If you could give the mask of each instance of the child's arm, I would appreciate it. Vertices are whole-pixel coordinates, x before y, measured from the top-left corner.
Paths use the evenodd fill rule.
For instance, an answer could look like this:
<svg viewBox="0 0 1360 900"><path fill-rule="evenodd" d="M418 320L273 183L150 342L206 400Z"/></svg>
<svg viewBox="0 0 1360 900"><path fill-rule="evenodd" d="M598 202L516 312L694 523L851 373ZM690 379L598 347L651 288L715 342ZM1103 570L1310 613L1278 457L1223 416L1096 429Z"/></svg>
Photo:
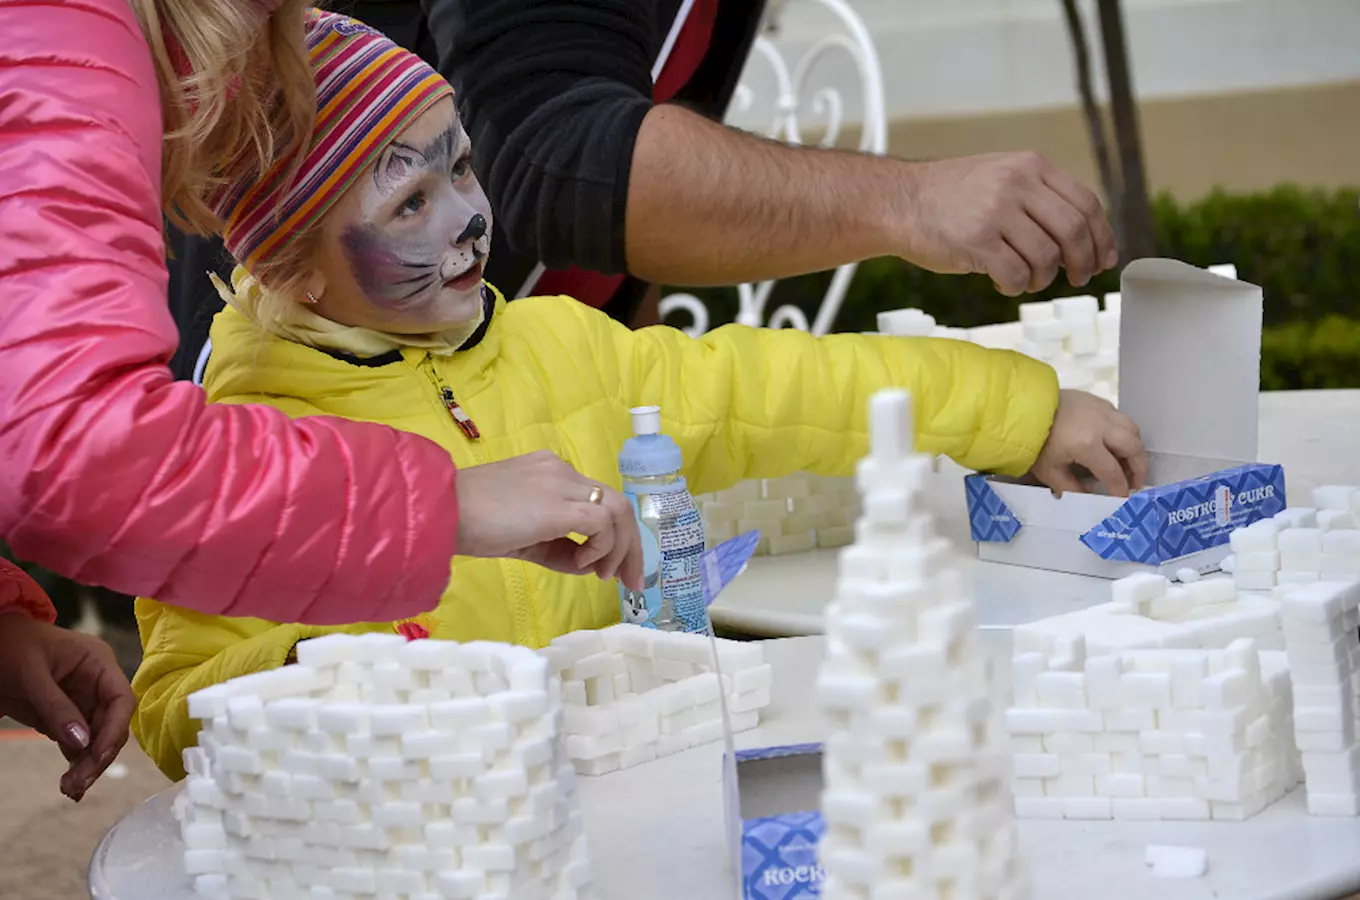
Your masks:
<svg viewBox="0 0 1360 900"><path fill-rule="evenodd" d="M131 728L139 743L166 776L177 781L185 776L181 755L184 748L196 745L199 722L188 716L187 697L194 692L235 677L281 666L299 640L324 634L336 629L272 623L257 619L213 617L139 597L136 607L146 655L131 684L139 701Z"/></svg>
<svg viewBox="0 0 1360 900"><path fill-rule="evenodd" d="M1124 475L1117 457L1125 460L1135 483L1145 462L1135 426L1106 404L1095 410L1082 393L1062 392L1062 435L1048 441L1061 401L1055 374L1049 366L1017 353L997 351L958 341L845 334L816 338L802 331L723 327L695 340L672 328L656 327L633 332L577 305L574 309L598 331L594 339L600 368L615 367L622 402L629 405L660 404L667 432L681 445L695 491L706 491L750 477L774 477L800 470L832 475L846 475L867 451L867 402L874 391L899 386L912 392L918 450L947 455L965 467L1017 476L1034 470L1056 489L1073 489L1064 479L1068 462L1081 462L1117 489Z"/></svg>

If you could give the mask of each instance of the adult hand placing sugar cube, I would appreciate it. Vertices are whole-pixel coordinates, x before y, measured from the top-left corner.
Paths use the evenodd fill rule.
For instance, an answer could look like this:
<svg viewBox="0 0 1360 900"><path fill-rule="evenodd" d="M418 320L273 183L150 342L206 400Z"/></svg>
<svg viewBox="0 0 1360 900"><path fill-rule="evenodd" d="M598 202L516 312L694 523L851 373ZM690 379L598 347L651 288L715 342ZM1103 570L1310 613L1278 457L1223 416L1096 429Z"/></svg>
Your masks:
<svg viewBox="0 0 1360 900"><path fill-rule="evenodd" d="M620 493L587 478L550 451L539 451L510 459L463 469L458 473L457 490L459 512L458 551L465 556L519 558L565 574L593 573L605 580L617 577L632 590L642 590L641 542L632 508ZM580 545L566 536L574 532L588 538Z"/></svg>
<svg viewBox="0 0 1360 900"><path fill-rule="evenodd" d="M1060 268L1065 269L1071 285L1081 287L1092 277L1116 265L1118 255L1114 235L1097 196L1073 177L1035 153L999 153L911 164L907 172L909 202L903 205L905 246L896 251L907 260L937 273L986 273L1001 293L1011 296L1042 289L1052 283Z"/></svg>
<svg viewBox="0 0 1360 900"><path fill-rule="evenodd" d="M1060 394L1057 408L1048 438L1029 473L1060 496L1065 491L1081 492L1082 488L1071 466L1079 465L1091 472L1112 496L1124 496L1145 486L1148 472L1148 454L1143 445L1137 424L1107 401L1082 391L1062 390Z"/></svg>

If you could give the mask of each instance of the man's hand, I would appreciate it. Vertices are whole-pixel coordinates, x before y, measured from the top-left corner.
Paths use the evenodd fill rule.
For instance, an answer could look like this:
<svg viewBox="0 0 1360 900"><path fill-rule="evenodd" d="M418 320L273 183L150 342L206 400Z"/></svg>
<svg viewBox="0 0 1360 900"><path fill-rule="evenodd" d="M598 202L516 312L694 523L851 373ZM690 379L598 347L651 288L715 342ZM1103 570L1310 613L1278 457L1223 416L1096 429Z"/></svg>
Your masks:
<svg viewBox="0 0 1360 900"><path fill-rule="evenodd" d="M1029 473L1060 496L1064 491L1081 492L1081 484L1071 468L1075 464L1087 469L1102 483L1111 496L1125 497L1132 490L1141 490L1146 484L1149 460L1136 423L1108 402L1091 394L1073 390L1062 390L1048 439Z"/></svg>
<svg viewBox="0 0 1360 900"><path fill-rule="evenodd" d="M1052 283L1060 267L1065 269L1071 285L1079 287L1118 262L1114 235L1097 196L1074 178L1034 153L1002 153L910 164L907 188L898 205L900 212L891 228L902 235L897 254L914 264L939 273L980 273L988 275L1001 293L1011 296L1039 290Z"/></svg>
<svg viewBox="0 0 1360 900"><path fill-rule="evenodd" d="M631 505L619 492L587 479L553 453L540 451L523 456L459 470L457 485L459 513L457 554L478 557L523 559L566 574L593 573L605 581L617 577L630 589L642 590L642 565L640 537ZM580 546L566 536L573 533L589 538Z"/></svg>
<svg viewBox="0 0 1360 900"><path fill-rule="evenodd" d="M116 757L128 737L130 720L136 704L133 693L109 646L95 637L69 631L17 614L0 614L0 714L9 716L56 741L71 766L61 780L61 791L77 802Z"/></svg>

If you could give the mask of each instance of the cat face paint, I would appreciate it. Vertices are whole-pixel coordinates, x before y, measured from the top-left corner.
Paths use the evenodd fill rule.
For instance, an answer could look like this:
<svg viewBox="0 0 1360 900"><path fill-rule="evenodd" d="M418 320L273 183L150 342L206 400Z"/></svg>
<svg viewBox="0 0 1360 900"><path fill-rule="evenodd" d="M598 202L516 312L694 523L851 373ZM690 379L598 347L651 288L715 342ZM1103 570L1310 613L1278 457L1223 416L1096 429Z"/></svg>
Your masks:
<svg viewBox="0 0 1360 900"><path fill-rule="evenodd" d="M491 212L486 196L471 171L468 155L470 143L450 105L442 121L423 117L383 151L371 174L353 187L360 195L355 218L340 233L340 246L357 283L370 303L397 319L422 322L433 327L456 324L481 313L481 267L490 250ZM419 131L430 132L442 125L442 129L422 141Z"/></svg>

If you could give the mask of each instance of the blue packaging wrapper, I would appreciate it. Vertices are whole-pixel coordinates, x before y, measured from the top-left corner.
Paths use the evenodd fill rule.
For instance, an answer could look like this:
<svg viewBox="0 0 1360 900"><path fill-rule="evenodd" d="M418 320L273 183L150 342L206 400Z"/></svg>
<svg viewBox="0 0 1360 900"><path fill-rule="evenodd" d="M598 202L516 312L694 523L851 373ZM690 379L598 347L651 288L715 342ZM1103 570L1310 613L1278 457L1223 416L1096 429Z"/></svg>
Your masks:
<svg viewBox="0 0 1360 900"><path fill-rule="evenodd" d="M1287 507L1283 467L1273 464L1251 463L1225 469L1202 477L1150 488L1130 496L1108 517L1078 536L1081 544L1105 560L1153 565L1165 564L1194 553L1229 543L1230 531L1273 516ZM1010 542L1024 527L984 475L971 475L964 479L972 537L977 542Z"/></svg>

